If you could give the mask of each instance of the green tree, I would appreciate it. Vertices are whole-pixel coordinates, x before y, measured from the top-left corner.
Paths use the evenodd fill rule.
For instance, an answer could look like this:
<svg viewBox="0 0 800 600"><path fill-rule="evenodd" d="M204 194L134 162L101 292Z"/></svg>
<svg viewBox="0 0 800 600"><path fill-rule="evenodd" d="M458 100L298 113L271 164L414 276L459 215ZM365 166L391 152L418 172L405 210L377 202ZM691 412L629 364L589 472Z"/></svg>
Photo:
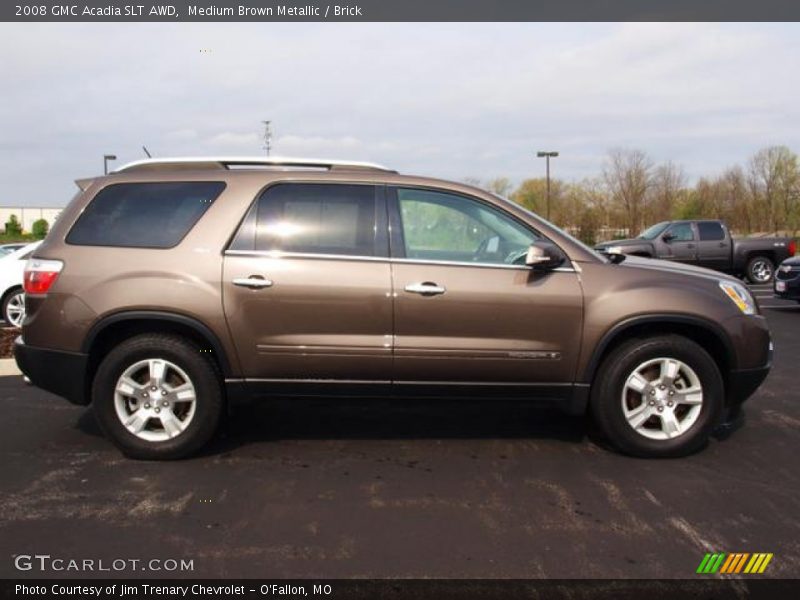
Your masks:
<svg viewBox="0 0 800 600"><path fill-rule="evenodd" d="M32 232L33 236L37 239L43 239L47 234L49 230L49 225L46 219L37 219L32 225Z"/></svg>
<svg viewBox="0 0 800 600"><path fill-rule="evenodd" d="M13 213L5 224L5 231L6 235L13 236L18 236L22 234L22 227L17 216Z"/></svg>

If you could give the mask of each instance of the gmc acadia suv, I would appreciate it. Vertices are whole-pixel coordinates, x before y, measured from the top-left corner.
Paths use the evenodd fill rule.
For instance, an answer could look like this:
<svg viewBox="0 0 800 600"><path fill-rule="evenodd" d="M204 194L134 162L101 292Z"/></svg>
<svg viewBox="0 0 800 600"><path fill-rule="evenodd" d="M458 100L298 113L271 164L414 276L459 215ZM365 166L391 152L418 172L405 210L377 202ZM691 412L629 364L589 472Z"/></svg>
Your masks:
<svg viewBox="0 0 800 600"><path fill-rule="evenodd" d="M371 164L296 159L206 159L141 160L104 177L77 181L80 190L26 266L24 282L27 313L15 352L19 367L35 385L93 409L104 432L128 457L157 459L184 457L211 439L226 406L247 397L270 395L471 396L535 399L556 404L573 414L590 413L604 435L622 452L643 456L678 456L700 449L727 410L738 407L761 383L770 369L772 348L767 324L752 296L738 280L706 269L635 257L603 256L516 204L467 185L405 175Z"/></svg>

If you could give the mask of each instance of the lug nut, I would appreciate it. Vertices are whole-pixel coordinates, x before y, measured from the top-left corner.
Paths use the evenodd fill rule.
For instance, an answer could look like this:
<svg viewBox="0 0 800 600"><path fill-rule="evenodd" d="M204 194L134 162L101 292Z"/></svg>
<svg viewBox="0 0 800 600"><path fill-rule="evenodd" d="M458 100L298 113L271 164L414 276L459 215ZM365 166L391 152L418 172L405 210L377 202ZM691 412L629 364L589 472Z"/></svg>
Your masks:
<svg viewBox="0 0 800 600"><path fill-rule="evenodd" d="M656 393L654 389L651 389L650 391L650 395L655 395L655 393Z"/></svg>
<svg viewBox="0 0 800 600"><path fill-rule="evenodd" d="M157 387L156 386L152 386L151 389L153 391L157 391Z"/></svg>
<svg viewBox="0 0 800 600"><path fill-rule="evenodd" d="M166 407L170 404L166 401L165 401L161 404L165 407Z"/></svg>
<svg viewBox="0 0 800 600"><path fill-rule="evenodd" d="M145 392L142 394L144 398L148 398L149 396L150 395L146 392Z"/></svg>
<svg viewBox="0 0 800 600"><path fill-rule="evenodd" d="M658 412L663 412L664 409L663 406L660 406L657 408Z"/></svg>
<svg viewBox="0 0 800 600"><path fill-rule="evenodd" d="M147 409L151 408L150 407L150 404L149 403L145 403L144 407Z"/></svg>
<svg viewBox="0 0 800 600"><path fill-rule="evenodd" d="M670 390L669 393L670 396L674 396L675 392L672 390Z"/></svg>
<svg viewBox="0 0 800 600"><path fill-rule="evenodd" d="M649 403L650 406L654 406L655 405L655 401L652 401L652 399Z"/></svg>
<svg viewBox="0 0 800 600"><path fill-rule="evenodd" d="M162 390L161 394L162 396L166 396L167 394L168 393L164 390Z"/></svg>
<svg viewBox="0 0 800 600"><path fill-rule="evenodd" d="M671 401L669 401L668 404L669 407L672 407L674 403Z"/></svg>
<svg viewBox="0 0 800 600"><path fill-rule="evenodd" d="M160 411L161 409L157 407L156 406L155 411L156 413L160 413Z"/></svg>

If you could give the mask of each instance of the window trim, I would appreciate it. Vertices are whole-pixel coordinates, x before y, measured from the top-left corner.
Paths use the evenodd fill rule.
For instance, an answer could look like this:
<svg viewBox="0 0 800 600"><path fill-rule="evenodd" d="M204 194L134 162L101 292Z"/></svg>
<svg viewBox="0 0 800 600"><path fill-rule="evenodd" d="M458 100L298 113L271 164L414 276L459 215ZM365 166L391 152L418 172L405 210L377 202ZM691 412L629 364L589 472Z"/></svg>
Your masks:
<svg viewBox="0 0 800 600"><path fill-rule="evenodd" d="M214 203L223 195L228 186L227 181L216 179L201 180L187 180L173 181L169 180L143 181L129 181L111 182L97 190L92 197L81 209L77 217L73 221L63 239L66 245L81 247L108 248L131 248L139 250L151 250L156 251L173 249L179 246L194 229ZM87 211L97 199L99 195L109 188L124 185L171 184L207 184L209 183L219 184L222 186L219 191L211 200L206 208L174 244L167 246L152 246L109 244L94 244L70 242L69 238Z"/></svg>
<svg viewBox="0 0 800 600"><path fill-rule="evenodd" d="M433 186L411 185L400 185L394 184L387 186L387 206L389 214L390 232L390 256L393 262L488 267L502 268L531 269L529 265L509 265L502 263L485 263L443 260L419 259L406 257L404 235L400 210L398 189L417 190L439 193L459 197L476 202L499 213L534 234L543 241L549 242L561 248L540 232L513 214L491 203L472 195ZM560 271L564 269L570 272L575 272L573 267L561 267L552 271Z"/></svg>
<svg viewBox="0 0 800 600"><path fill-rule="evenodd" d="M659 237L663 237L664 234L672 232L673 229L679 227L687 226L692 234L693 238L688 240L684 239L674 239L670 241L675 242L679 242L686 243L697 242L699 238L696 228L694 224L690 222L685 222L681 223L675 223L669 226Z"/></svg>
<svg viewBox="0 0 800 600"><path fill-rule="evenodd" d="M353 181L305 180L293 181L282 180L271 182L261 188L247 206L223 249L223 256L253 256L275 258L318 258L348 260L365 260L386 261L389 257L388 222L386 211L385 185L380 183L365 181ZM368 186L374 188L375 216L373 223L374 233L373 245L374 256L355 254L346 254L302 252L247 250L233 250L231 247L252 211L256 213L256 225L258 221L257 207L260 200L270 189L280 185L287 185Z"/></svg>
<svg viewBox="0 0 800 600"><path fill-rule="evenodd" d="M721 222L712 220L705 220L696 222L697 236L697 242L720 242L726 240L726 231L725 227ZM709 224L717 226L722 233L722 238L705 239L705 241L702 237L701 225Z"/></svg>

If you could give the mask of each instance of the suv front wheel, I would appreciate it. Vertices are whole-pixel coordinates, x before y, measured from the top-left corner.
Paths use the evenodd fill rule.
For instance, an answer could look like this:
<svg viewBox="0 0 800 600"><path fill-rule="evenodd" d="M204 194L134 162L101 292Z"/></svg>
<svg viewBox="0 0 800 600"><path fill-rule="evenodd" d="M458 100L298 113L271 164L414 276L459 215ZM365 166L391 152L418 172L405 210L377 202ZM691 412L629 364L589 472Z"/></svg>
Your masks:
<svg viewBox="0 0 800 600"><path fill-rule="evenodd" d="M126 340L110 352L100 363L93 382L92 401L95 414L101 429L127 457L142 459L173 459L183 457L197 450L211 438L219 423L223 402L219 372L212 358L203 355L198 347L182 337L160 334L144 334Z"/></svg>
<svg viewBox="0 0 800 600"><path fill-rule="evenodd" d="M602 432L615 447L628 454L647 457L672 457L690 454L704 445L721 418L724 405L724 385L717 365L705 350L693 341L679 336L671 335L628 341L611 352L602 363L593 388L591 408L595 420Z"/></svg>

